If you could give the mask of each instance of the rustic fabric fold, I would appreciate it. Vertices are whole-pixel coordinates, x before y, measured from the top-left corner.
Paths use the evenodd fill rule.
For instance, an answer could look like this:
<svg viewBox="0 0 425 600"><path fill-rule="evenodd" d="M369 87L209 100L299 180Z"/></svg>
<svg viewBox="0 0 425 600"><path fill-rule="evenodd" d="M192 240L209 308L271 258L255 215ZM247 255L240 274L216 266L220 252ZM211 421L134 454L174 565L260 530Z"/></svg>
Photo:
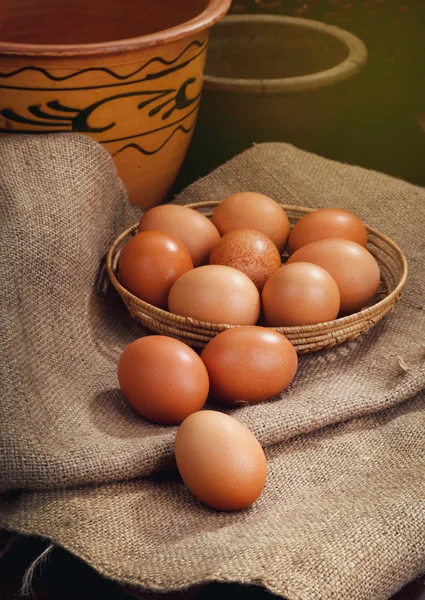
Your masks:
<svg viewBox="0 0 425 600"><path fill-rule="evenodd" d="M149 589L173 590L212 580L261 583L291 600L340 599L349 600L383 599L425 569L425 395L421 391L425 386L425 190L384 175L329 161L284 144L257 145L186 189L175 201L183 203L222 198L235 191L259 191L285 203L312 207L339 206L353 211L368 224L393 238L405 252L409 265L409 280L401 301L381 323L356 340L329 351L300 358L299 371L292 385L273 401L230 411L251 428L266 450L270 469L266 490L252 509L235 514L218 514L198 504L172 473L175 428L150 424L128 407L117 386L116 365L124 345L146 332L130 318L120 298L109 285L104 272L104 255L111 241L140 215L129 204L108 152L83 135L50 135L0 139L0 381L0 525L15 531L42 535L72 551L108 577Z"/></svg>

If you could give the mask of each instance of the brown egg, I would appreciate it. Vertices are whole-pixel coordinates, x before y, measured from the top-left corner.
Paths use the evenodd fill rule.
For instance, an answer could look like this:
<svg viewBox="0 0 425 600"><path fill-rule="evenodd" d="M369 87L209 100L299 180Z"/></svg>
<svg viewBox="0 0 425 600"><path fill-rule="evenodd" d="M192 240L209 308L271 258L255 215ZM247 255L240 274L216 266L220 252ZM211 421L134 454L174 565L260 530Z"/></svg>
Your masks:
<svg viewBox="0 0 425 600"><path fill-rule="evenodd" d="M260 232L254 230L244 229L228 232L220 241L218 245L213 249L210 258L210 264L225 265L235 268L246 274L254 283L260 292L270 275L276 271L281 265L281 257L274 243L266 236Z"/></svg>
<svg viewBox="0 0 425 600"><path fill-rule="evenodd" d="M350 240L366 247L368 239L367 231L365 227L358 217L352 213L342 209L332 208L327 208L314 211L306 215L299 220L289 234L287 249L290 255L303 246L320 239L339 238Z"/></svg>
<svg viewBox="0 0 425 600"><path fill-rule="evenodd" d="M358 311L368 303L376 294L380 280L380 272L378 264L372 255L364 248L355 242L336 238L313 242L297 250L288 260L286 264L298 262L309 262L319 265L331 274L339 288L341 305L340 310L342 314L348 314Z"/></svg>
<svg viewBox="0 0 425 600"><path fill-rule="evenodd" d="M297 326L314 324L335 319L339 313L340 305L340 295L338 287L332 276L323 268L314 264L305 262L296 262L284 266L274 273L267 282L262 293L262 299L265 318L268 324L274 326Z"/></svg>
<svg viewBox="0 0 425 600"><path fill-rule="evenodd" d="M231 511L243 509L251 505L258 499L265 485L267 474L267 463L262 447L249 429L239 421L232 417L219 412L206 410L191 415L182 423L177 432L175 442L175 456L178 469L185 484L194 495L205 504L218 510Z"/></svg>
<svg viewBox="0 0 425 600"><path fill-rule="evenodd" d="M123 247L119 260L119 277L122 284L126 289L139 298L159 308L167 308L167 300L169 291L174 282L183 274L193 268L193 263L189 252L179 240L163 232L155 230L149 230L136 235Z"/></svg>
<svg viewBox="0 0 425 600"><path fill-rule="evenodd" d="M196 352L181 341L165 336L155 335L136 340L127 346L120 358L118 365L118 378L121 389L128 402L144 417L157 423L166 424L179 424L189 415L201 409L207 398L209 390L209 380L207 371L202 361Z"/></svg>
<svg viewBox="0 0 425 600"><path fill-rule="evenodd" d="M212 218L214 224L222 235L238 229L253 229L261 232L271 239L281 252L289 233L290 227L289 221L282 207L276 202L269 197L262 194L251 192L241 192L232 195L223 200L214 211Z"/></svg>
<svg viewBox="0 0 425 600"><path fill-rule="evenodd" d="M241 403L253 403L263 401L276 395L286 388L295 376L298 363L297 354L294 347L287 338L279 333L268 328L254 326L250 327L238 327L226 330L220 333L209 342L201 353L201 357L209 373L211 394L219 401L230 404Z"/></svg>
<svg viewBox="0 0 425 600"><path fill-rule="evenodd" d="M260 298L259 293L253 282L243 273L230 267L219 265L207 265L192 270L184 274L175 282L170 291L168 301L170 311L175 314L207 322L240 325L254 325L258 319L260 311Z"/></svg>
<svg viewBox="0 0 425 600"><path fill-rule="evenodd" d="M217 245L220 240L220 234L216 228L209 219L199 212L190 208L178 205L169 204L154 207L145 213L140 220L138 228L139 232L152 229L160 230L179 239L189 251L192 258L193 264L196 267L207 263L212 249Z"/></svg>

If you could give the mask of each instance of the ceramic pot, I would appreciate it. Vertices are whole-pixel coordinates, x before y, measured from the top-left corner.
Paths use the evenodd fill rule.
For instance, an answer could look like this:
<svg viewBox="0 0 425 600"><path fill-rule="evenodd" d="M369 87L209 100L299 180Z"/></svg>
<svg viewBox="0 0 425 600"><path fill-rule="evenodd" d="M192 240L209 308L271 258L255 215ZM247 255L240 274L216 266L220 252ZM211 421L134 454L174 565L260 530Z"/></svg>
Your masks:
<svg viewBox="0 0 425 600"><path fill-rule="evenodd" d="M362 41L352 34L339 28L315 21L291 17L268 15L243 15L225 17L213 30L210 37L207 61L205 69L203 99L195 138L191 153L198 162L209 160L209 165L202 164L198 169L199 175L255 143L270 141L286 141L306 150L318 151L321 142L346 109L352 92L346 85L366 65L367 51ZM209 155L204 140L208 140Z"/></svg>
<svg viewBox="0 0 425 600"><path fill-rule="evenodd" d="M113 155L119 174L128 188L130 201L145 209L163 201L173 184L186 154L198 112L209 28L225 14L231 0L104 0L100 3L96 0L3 0L0 4L0 134L32 134L67 132L78 132L89 135L102 144Z"/></svg>

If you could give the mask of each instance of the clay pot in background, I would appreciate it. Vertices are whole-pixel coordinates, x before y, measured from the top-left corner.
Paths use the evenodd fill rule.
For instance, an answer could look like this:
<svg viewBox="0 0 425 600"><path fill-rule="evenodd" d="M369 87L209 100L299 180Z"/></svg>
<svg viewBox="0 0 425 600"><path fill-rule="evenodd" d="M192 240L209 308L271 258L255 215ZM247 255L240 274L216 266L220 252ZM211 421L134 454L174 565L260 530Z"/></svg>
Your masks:
<svg viewBox="0 0 425 600"><path fill-rule="evenodd" d="M425 101L425 81L421 74L425 68L425 55L423 39L425 28L425 0L248 0L233 0L229 12L234 14L249 13L269 13L301 17L321 21L344 28L360 37L368 47L369 55L368 66L363 74L361 87L356 90L356 104L367 105L373 108L384 105L400 106L408 110L423 110Z"/></svg>
<svg viewBox="0 0 425 600"><path fill-rule="evenodd" d="M229 7L231 0L105 0L100 4L95 0L2 0L0 7L0 134L78 132L89 135L102 144L113 156L120 175L128 189L131 202L147 208L163 201L174 182L185 156L192 134L198 110L209 27L223 16Z"/></svg>
<svg viewBox="0 0 425 600"><path fill-rule="evenodd" d="M341 29L318 22L290 17L267 15L228 16L213 28L210 38L204 82L203 96L198 124L190 157L199 162L198 169L201 174L255 143L267 141L286 141L308 150L316 150L335 122L337 122L350 100L349 82L365 65L367 58L366 46L357 37Z"/></svg>

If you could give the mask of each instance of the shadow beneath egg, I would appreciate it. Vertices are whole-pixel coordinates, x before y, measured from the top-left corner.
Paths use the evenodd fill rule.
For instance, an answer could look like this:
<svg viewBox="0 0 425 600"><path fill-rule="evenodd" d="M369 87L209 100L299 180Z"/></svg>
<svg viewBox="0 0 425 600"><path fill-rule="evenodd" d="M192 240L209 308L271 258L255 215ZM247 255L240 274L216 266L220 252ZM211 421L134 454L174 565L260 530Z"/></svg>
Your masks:
<svg viewBox="0 0 425 600"><path fill-rule="evenodd" d="M111 388L101 392L94 397L89 405L92 421L98 430L107 435L118 438L135 438L160 437L166 433L172 432L172 427L155 424L147 420L137 413L133 408L126 400L119 388Z"/></svg>

